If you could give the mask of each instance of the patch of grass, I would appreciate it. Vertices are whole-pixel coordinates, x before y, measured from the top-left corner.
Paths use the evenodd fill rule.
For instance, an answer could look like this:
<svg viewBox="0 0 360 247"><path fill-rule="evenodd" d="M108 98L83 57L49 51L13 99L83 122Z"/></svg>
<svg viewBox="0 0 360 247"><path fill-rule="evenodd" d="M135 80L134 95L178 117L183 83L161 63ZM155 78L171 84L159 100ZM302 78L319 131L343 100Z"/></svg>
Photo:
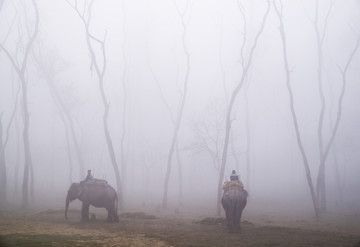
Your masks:
<svg viewBox="0 0 360 247"><path fill-rule="evenodd" d="M8 235L0 236L0 247L20 247L51 246L73 246L80 242L84 243L88 246L101 246L98 244L92 244L90 239L88 237L75 235L75 236L56 235L40 234L35 235L23 234L10 234Z"/></svg>
<svg viewBox="0 0 360 247"><path fill-rule="evenodd" d="M141 219L157 219L157 217L156 216L147 214L143 212L135 212L133 213L123 213L119 215L122 218Z"/></svg>
<svg viewBox="0 0 360 247"><path fill-rule="evenodd" d="M206 218L196 222L197 223L207 225L225 225L226 223L226 219L224 218L213 218L210 217Z"/></svg>

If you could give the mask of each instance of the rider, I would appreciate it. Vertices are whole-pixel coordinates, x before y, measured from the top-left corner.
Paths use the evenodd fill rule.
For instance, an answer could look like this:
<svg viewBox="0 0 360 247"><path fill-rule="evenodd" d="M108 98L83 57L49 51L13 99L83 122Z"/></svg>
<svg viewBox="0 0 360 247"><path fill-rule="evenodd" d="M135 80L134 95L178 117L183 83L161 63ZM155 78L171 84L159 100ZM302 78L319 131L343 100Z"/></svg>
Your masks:
<svg viewBox="0 0 360 247"><path fill-rule="evenodd" d="M230 181L226 181L223 186L224 193L230 190L243 190L244 188L244 186L242 182L240 181L239 176L236 172L237 171L233 170L231 175L230 176Z"/></svg>
<svg viewBox="0 0 360 247"><path fill-rule="evenodd" d="M91 170L88 170L88 174L86 175L85 182L90 180L94 178L91 174Z"/></svg>
<svg viewBox="0 0 360 247"><path fill-rule="evenodd" d="M88 174L86 176L85 180L80 182L80 184L81 184L85 183L94 179L94 178L91 174L91 170L88 170Z"/></svg>

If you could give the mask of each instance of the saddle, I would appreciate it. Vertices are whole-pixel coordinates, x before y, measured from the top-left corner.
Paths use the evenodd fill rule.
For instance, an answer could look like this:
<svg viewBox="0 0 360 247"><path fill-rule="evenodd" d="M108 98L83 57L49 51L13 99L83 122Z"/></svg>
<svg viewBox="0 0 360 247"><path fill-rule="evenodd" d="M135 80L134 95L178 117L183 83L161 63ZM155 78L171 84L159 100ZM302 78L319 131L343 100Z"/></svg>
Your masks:
<svg viewBox="0 0 360 247"><path fill-rule="evenodd" d="M242 182L238 181L228 181L224 183L223 187L224 193L234 191L240 191L244 190L244 186L243 186Z"/></svg>
<svg viewBox="0 0 360 247"><path fill-rule="evenodd" d="M92 178L81 182L81 184L86 185L101 185L105 186L109 184L108 183L107 181L103 179Z"/></svg>

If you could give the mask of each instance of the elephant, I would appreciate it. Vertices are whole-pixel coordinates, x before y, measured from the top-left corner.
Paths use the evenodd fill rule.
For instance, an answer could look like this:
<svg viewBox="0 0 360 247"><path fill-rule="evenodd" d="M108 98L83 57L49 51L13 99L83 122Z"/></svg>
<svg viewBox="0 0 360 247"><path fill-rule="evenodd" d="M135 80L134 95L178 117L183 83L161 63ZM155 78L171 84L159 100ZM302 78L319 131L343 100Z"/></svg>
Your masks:
<svg viewBox="0 0 360 247"><path fill-rule="evenodd" d="M242 189L243 190L234 190L226 191L223 195L221 202L223 207L225 211L228 229L230 233L236 232L240 232L240 228L242 212L245 207L247 203L247 200L248 194L246 190Z"/></svg>
<svg viewBox="0 0 360 247"><path fill-rule="evenodd" d="M94 182L90 183L86 182L79 183L73 183L68 190L66 200L65 217L67 220L67 213L70 202L78 198L82 203L82 221L89 221L89 206L91 205L98 208L106 208L108 212L107 221L110 222L118 222L119 218L117 214L118 198L116 190L112 187L106 183L98 183Z"/></svg>

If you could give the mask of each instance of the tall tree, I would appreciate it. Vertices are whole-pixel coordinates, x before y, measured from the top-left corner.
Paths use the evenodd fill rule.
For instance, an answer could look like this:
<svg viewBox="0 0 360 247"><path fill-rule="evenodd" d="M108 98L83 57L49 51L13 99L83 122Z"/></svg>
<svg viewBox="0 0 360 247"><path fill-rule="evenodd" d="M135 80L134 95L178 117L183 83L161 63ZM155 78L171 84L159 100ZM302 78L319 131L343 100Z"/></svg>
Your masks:
<svg viewBox="0 0 360 247"><path fill-rule="evenodd" d="M244 84L249 71L249 69L252 64L253 56L257 46L260 37L264 29L265 25L269 12L271 4L270 1L267 1L267 7L264 15L262 21L260 28L257 33L250 49L250 52L242 72L241 78L232 92L230 100L227 106L226 115L225 134L224 145L222 153L221 163L220 174L218 182L217 208L217 214L220 215L221 209L221 198L222 186L224 178L226 163L227 165L228 149L229 143L231 130L232 118L232 110L236 99L239 92Z"/></svg>
<svg viewBox="0 0 360 247"><path fill-rule="evenodd" d="M182 12L179 7L174 0L174 4L178 13L181 18L181 24L183 29L182 38L182 43L185 55L186 61L186 65L185 76L183 84L183 88L182 95L180 101L180 105L179 110L177 114L173 136L171 142L167 160L167 167L165 179L163 198L162 206L164 209L167 208L168 186L169 181L171 172L173 157L174 152L176 145L181 122L182 120L184 108L186 100L190 69L190 53L187 46L186 41L188 22L186 14L189 14L189 0L186 1L186 6Z"/></svg>
<svg viewBox="0 0 360 247"><path fill-rule="evenodd" d="M319 94L321 104L318 125L318 134L319 156L320 164L318 173L317 186L316 185L319 204L319 208L322 212L326 210L326 195L325 174L324 153L324 139L323 135L324 117L326 109L326 102L324 94L324 84L322 70L323 72L323 47L328 20L333 4L331 0L330 3L325 20L324 29L323 27L322 31L319 23L319 1L317 0L315 2L315 17L313 21L313 24L316 37L317 53L317 75Z"/></svg>
<svg viewBox="0 0 360 247"><path fill-rule="evenodd" d="M251 139L250 132L251 134L250 125L250 117L248 97L248 92L249 84L250 80L248 79L246 84L245 82L244 87L244 91L243 89L244 96L245 118L245 130L246 140L245 155L246 177L246 185L247 191L250 191L250 180L251 172L250 174L251 166L250 157ZM243 23L243 28L242 32L243 40L242 45L240 51L240 58L239 62L243 71L245 70L246 61L245 60L245 47L247 36L247 25L248 25L245 13L246 13L245 9L243 5L240 1L241 0L237 0L238 8L241 14ZM248 72L248 78L250 77L250 72ZM250 6L254 3L250 2ZM251 21L250 24L251 26Z"/></svg>
<svg viewBox="0 0 360 247"><path fill-rule="evenodd" d="M19 77L21 85L22 101L23 119L24 123L23 130L24 157L24 172L22 188L23 197L22 200L23 207L27 207L29 203L29 176L31 172L32 178L30 183L30 187L31 195L33 196L34 187L33 185L34 181L33 176L33 163L31 153L29 133L30 120L30 116L28 106L28 83L26 73L30 51L32 47L34 41L38 33L39 19L39 14L36 2L33 0L31 2L34 10L34 14L35 18L34 26L32 32L29 28L25 29L28 31L28 39L24 49L22 59L20 60L15 56L11 54L9 50L0 43L0 49L4 51L14 69ZM27 20L28 24L30 22Z"/></svg>
<svg viewBox="0 0 360 247"><path fill-rule="evenodd" d="M288 52L286 36L284 27L283 16L283 6L281 0L279 2L275 1L274 4L275 11L279 19L280 25L279 29L282 42L282 46L284 63L284 67L286 78L286 84L289 96L291 113L295 131L297 139L297 143L302 156L304 168L305 168L306 176L313 204L316 218L319 216L319 212L318 199L317 199L312 179L308 160L302 141L298 123L297 115L294 106L294 99L291 85L290 68L289 70L288 56L287 52Z"/></svg>
<svg viewBox="0 0 360 247"><path fill-rule="evenodd" d="M68 0L66 0L69 4L76 12L80 18L84 26L86 37L87 47L90 53L91 64L91 68L95 68L96 76L97 74L98 80L99 90L104 109L103 122L104 133L111 162L113 167L117 184L117 190L119 201L119 208L123 208L123 192L122 183L120 175L119 168L117 163L113 144L108 125L108 118L110 107L104 88L104 77L106 70L107 60L105 48L106 32L102 40L94 36L90 31L90 24L92 15L92 8L95 0L89 2L85 0L83 8L84 11L80 11L77 0L73 4ZM100 58L96 53L94 46L94 43L101 47Z"/></svg>

